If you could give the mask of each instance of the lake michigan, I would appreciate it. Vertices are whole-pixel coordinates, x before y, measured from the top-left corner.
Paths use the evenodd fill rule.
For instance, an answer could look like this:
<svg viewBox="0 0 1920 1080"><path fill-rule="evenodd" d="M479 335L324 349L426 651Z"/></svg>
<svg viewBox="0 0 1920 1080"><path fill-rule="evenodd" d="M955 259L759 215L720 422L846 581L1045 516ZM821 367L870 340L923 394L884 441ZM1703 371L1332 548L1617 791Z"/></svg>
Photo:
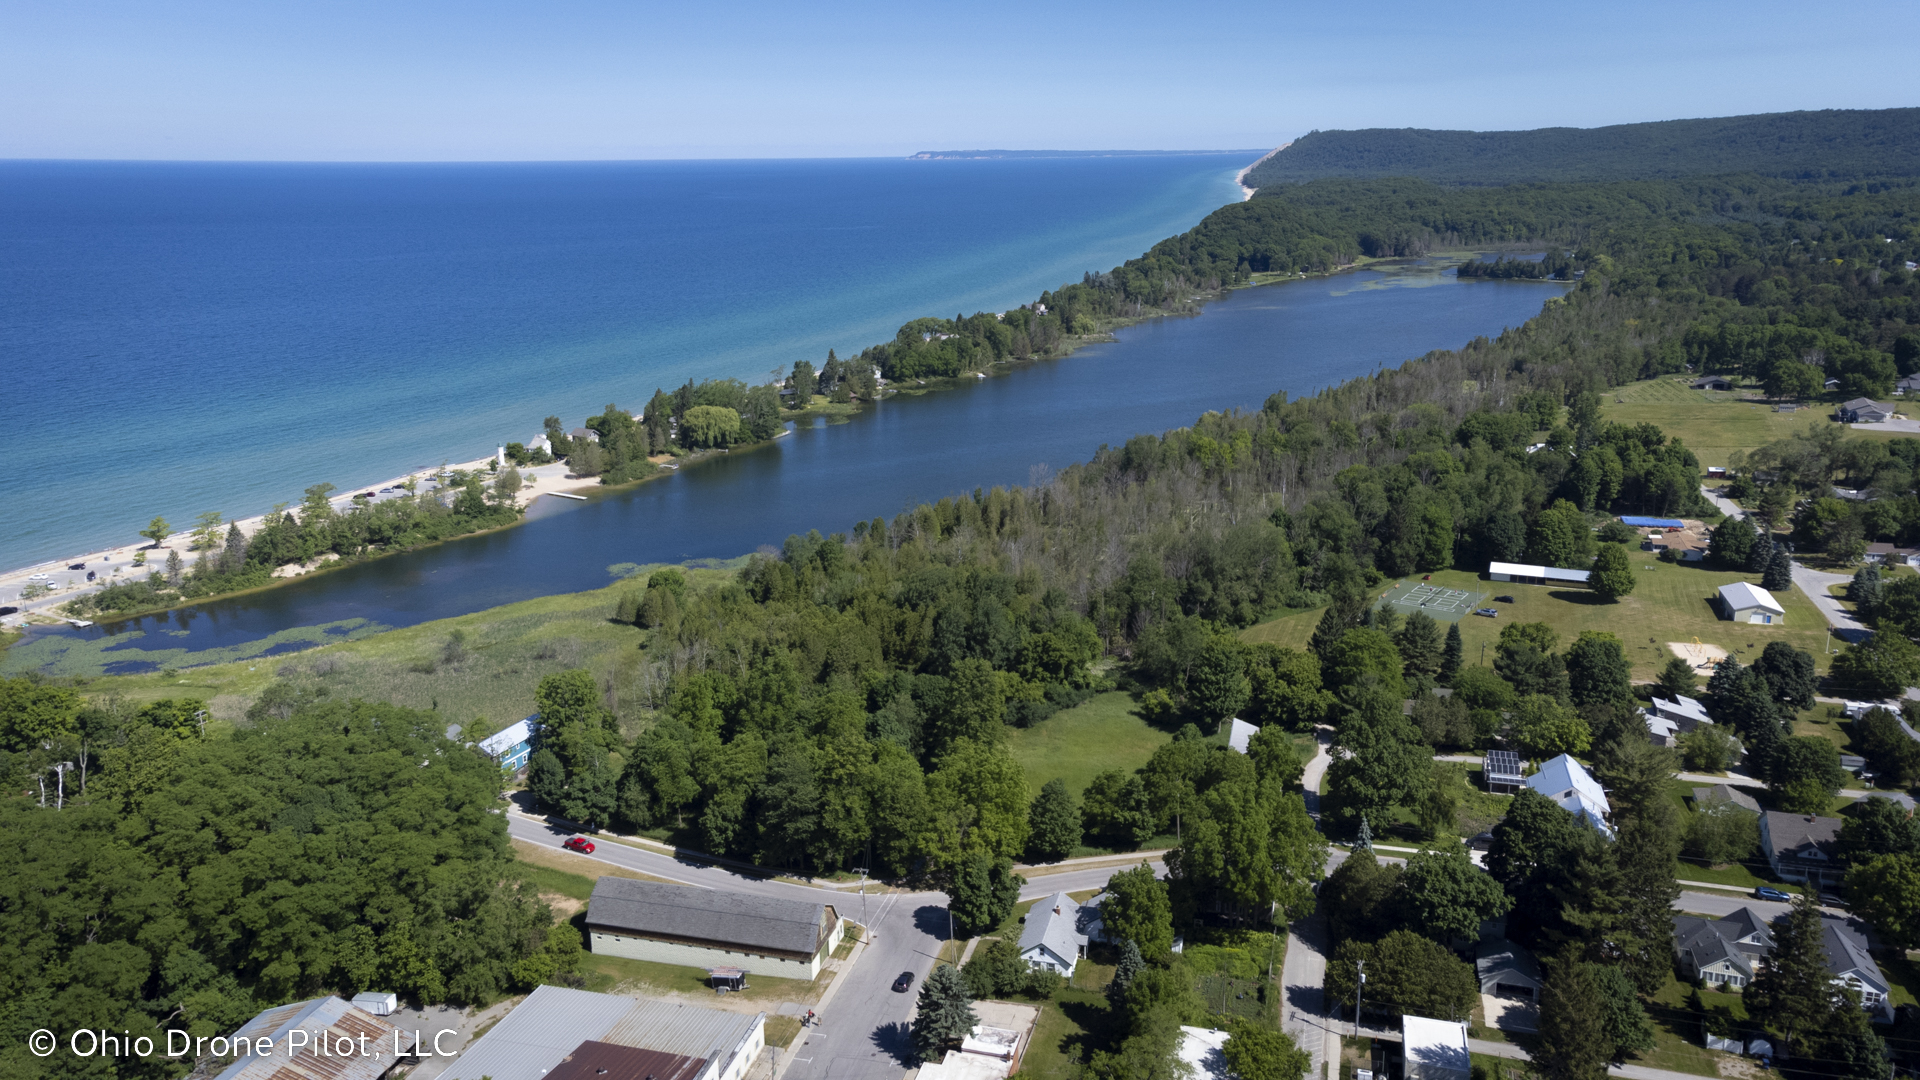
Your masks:
<svg viewBox="0 0 1920 1080"><path fill-rule="evenodd" d="M0 162L0 353L9 374L0 414L11 452L0 477L0 569L130 541L157 514L183 528L200 512L253 516L323 480L347 489L533 436L549 413L573 426L611 401L637 409L654 389L709 376L763 381L772 370L885 341L909 318L1008 308L1138 254L1240 196L1232 177L1249 155L987 161L842 160L436 165Z"/></svg>

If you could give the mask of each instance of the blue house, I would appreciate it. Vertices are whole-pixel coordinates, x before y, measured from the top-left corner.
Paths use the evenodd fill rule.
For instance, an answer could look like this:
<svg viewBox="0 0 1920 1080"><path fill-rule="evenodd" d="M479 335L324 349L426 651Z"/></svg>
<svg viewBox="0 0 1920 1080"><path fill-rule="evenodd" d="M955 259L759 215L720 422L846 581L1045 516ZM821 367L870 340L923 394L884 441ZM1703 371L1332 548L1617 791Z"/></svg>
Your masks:
<svg viewBox="0 0 1920 1080"><path fill-rule="evenodd" d="M498 762L506 772L516 772L527 766L539 726L539 714L534 714L479 742L480 749Z"/></svg>

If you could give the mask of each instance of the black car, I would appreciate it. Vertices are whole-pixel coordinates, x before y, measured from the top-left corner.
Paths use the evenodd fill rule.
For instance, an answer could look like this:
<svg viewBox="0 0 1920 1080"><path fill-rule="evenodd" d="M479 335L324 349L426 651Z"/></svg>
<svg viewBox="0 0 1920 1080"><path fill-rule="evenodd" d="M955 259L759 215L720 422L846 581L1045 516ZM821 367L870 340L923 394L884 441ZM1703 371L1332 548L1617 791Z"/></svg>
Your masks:
<svg viewBox="0 0 1920 1080"><path fill-rule="evenodd" d="M913 983L915 977L913 971L903 971L891 985L894 992L903 993L908 991Z"/></svg>
<svg viewBox="0 0 1920 1080"><path fill-rule="evenodd" d="M80 563L69 564L67 569L72 570L81 570L85 569L85 562Z"/></svg>
<svg viewBox="0 0 1920 1080"><path fill-rule="evenodd" d="M1509 595L1502 595L1493 598L1495 602L1502 603L1507 603L1511 604L1516 602L1514 597Z"/></svg>
<svg viewBox="0 0 1920 1080"><path fill-rule="evenodd" d="M20 611L16 606L0 606L0 616L12 615Z"/></svg>

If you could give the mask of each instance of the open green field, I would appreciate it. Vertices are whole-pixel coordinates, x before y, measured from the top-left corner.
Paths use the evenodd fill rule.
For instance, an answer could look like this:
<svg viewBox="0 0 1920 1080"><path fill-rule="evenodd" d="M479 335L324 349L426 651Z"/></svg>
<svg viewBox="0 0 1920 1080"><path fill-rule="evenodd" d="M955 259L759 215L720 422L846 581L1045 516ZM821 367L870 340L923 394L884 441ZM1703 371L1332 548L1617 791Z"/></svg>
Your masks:
<svg viewBox="0 0 1920 1080"><path fill-rule="evenodd" d="M1699 458L1702 466L1725 466L1732 450L1746 450L1805 431L1809 425L1832 425L1830 401L1805 403L1793 412L1780 412L1761 399L1760 389L1744 387L1726 392L1692 390L1686 385L1690 377L1668 376L1621 386L1602 394L1603 417L1621 424L1653 423L1671 436L1678 436ZM1897 438L1897 433L1863 432L1848 428L1849 435L1864 438Z"/></svg>
<svg viewBox="0 0 1920 1080"><path fill-rule="evenodd" d="M1639 578L1633 594L1611 603L1586 590L1486 581L1479 575L1461 571L1435 571L1431 582L1442 587L1514 596L1514 603L1486 602L1500 611L1498 618L1468 617L1459 621L1468 664L1490 659L1501 628L1512 622L1542 622L1556 630L1564 646L1584 630L1611 632L1623 641L1637 681L1651 681L1671 654L1665 643L1699 641L1720 646L1746 663L1771 641L1782 640L1811 653L1822 671L1827 666L1825 621L1807 598L1796 590L1774 594L1786 610L1784 625L1736 624L1719 618L1709 601L1719 586L1737 581L1758 582L1758 575L1713 570L1694 565L1660 563L1651 553L1629 549L1630 562ZM1322 614L1316 611L1291 614L1247 629L1242 639L1304 648Z"/></svg>
<svg viewBox="0 0 1920 1080"><path fill-rule="evenodd" d="M1069 791L1078 795L1098 773L1114 768L1129 772L1144 765L1161 744L1171 741L1171 734L1151 727L1140 717L1132 697L1124 691L1105 692L1078 706L1056 713L1035 727L1010 731L1010 747L1025 769L1030 792L1036 793L1048 780L1063 778Z"/></svg>

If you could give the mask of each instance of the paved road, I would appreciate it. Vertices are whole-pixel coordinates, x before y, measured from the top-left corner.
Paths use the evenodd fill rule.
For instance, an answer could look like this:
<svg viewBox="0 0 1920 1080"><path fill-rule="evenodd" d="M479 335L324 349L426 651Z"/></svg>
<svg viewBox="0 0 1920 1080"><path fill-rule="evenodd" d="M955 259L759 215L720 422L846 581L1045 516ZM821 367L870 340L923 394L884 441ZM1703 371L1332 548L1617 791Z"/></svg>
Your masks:
<svg viewBox="0 0 1920 1080"><path fill-rule="evenodd" d="M1310 1056L1313 1064L1306 1076L1317 1078L1325 1075L1322 1062L1339 1060L1339 1031L1327 1017L1323 992L1326 956L1330 948L1325 918L1315 915L1289 927L1288 944L1281 975L1283 995L1283 1027ZM1307 808L1317 822L1319 815L1318 787L1331 760L1328 750L1331 729L1317 731L1318 746L1316 756L1306 764L1302 780ZM1331 855L1344 859L1344 853L1335 851ZM1328 870L1338 864L1330 859Z"/></svg>
<svg viewBox="0 0 1920 1080"><path fill-rule="evenodd" d="M857 964L841 975L841 983L818 1009L820 1025L808 1031L782 1057L791 1057L785 1075L788 1080L883 1080L896 1080L908 1066L906 1035L917 995L892 993L890 984L901 971L914 971L916 988L930 970L948 931L948 914L943 893L890 893L866 897L869 942ZM732 868L604 841L589 858L693 886L814 902L829 901L847 918L861 919L861 898L744 873ZM1111 866L1069 868L1050 874L1032 873L1020 896L1023 900L1102 887L1118 868ZM576 831L533 816L513 812L508 815L509 833L515 838L556 848ZM1158 871L1163 869L1157 853L1144 857Z"/></svg>
<svg viewBox="0 0 1920 1080"><path fill-rule="evenodd" d="M1850 581L1851 575L1822 572L1806 567L1795 561L1792 565L1792 581L1820 610L1837 636L1848 642L1857 642L1872 632L1842 606L1837 599L1827 591L1829 586Z"/></svg>
<svg viewBox="0 0 1920 1080"><path fill-rule="evenodd" d="M1731 518L1742 518L1746 516L1745 511L1732 502L1718 495L1715 490L1702 485L1700 489L1702 495L1724 514Z"/></svg>

